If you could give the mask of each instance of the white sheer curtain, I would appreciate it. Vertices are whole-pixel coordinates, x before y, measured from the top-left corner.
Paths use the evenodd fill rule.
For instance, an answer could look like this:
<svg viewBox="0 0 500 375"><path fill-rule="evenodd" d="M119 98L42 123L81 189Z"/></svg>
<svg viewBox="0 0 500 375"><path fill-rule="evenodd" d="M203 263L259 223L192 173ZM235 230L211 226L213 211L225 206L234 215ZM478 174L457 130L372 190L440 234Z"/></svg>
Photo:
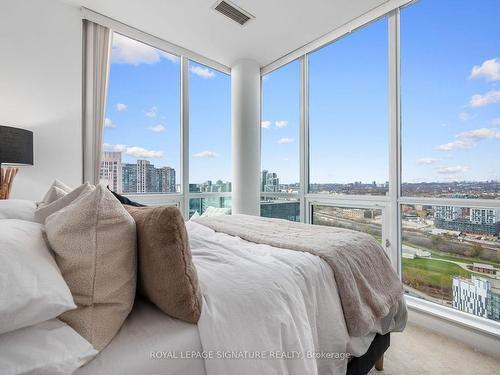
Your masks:
<svg viewBox="0 0 500 375"><path fill-rule="evenodd" d="M107 92L111 51L112 31L108 28L84 19L84 43L83 74L84 83L83 102L83 180L95 184L99 183L99 177L103 132L105 117Z"/></svg>

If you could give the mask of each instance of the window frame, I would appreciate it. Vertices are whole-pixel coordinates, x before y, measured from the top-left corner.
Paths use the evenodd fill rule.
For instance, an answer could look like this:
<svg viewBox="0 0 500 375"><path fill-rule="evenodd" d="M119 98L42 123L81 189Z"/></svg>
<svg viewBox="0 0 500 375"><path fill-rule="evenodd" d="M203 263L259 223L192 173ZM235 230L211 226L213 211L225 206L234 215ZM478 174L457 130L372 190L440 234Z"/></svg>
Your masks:
<svg viewBox="0 0 500 375"><path fill-rule="evenodd" d="M300 222L306 222L306 203L304 197L305 190L305 185L303 184L304 168L308 167L308 163L306 154L304 154L304 146L305 139L304 132L308 129L305 125L308 119L304 118L306 114L304 99L306 100L304 93L308 90L308 86L303 84L305 83L303 75L306 71L304 67L307 62L304 55L298 59L288 61L267 72L264 74L261 68L260 87L260 125L263 120L262 111L264 99L263 90L264 85L263 84L264 76L267 75L280 68L290 64L297 60L299 61L299 130L298 134L299 138L299 191L296 193L270 192L260 192L260 201L263 196L267 197L284 198L289 198L298 199L299 203L300 217ZM262 126L260 126L260 140L261 152L259 156L260 158L260 172L262 172L262 139L263 131ZM260 209L260 202L259 203L259 211Z"/></svg>
<svg viewBox="0 0 500 375"><path fill-rule="evenodd" d="M205 193L201 195L197 193L189 193L189 61L204 65L209 68L228 75L231 77L231 68L216 61L205 57L194 52L112 19L87 9L83 7L82 12L82 18L92 21L110 28L111 33L117 33L123 36L178 57L180 66L180 106L179 110L180 118L180 169L178 174L180 185L180 193L163 193L125 194L133 200L138 200L147 204L149 202L155 204L160 201L163 204L175 204L181 211L186 219L189 218L189 200L192 195L202 198L206 194L215 197L231 196L231 193Z"/></svg>
<svg viewBox="0 0 500 375"><path fill-rule="evenodd" d="M181 78L181 111L184 113L180 116L186 121L182 121L182 129L181 133L182 143L181 153L182 177L182 182L181 191L183 194L183 209L184 217L188 219L190 218L190 200L200 198L211 198L232 197L232 188L230 192L189 192L190 179L189 175L190 159L190 140L189 136L190 132L189 113L189 80L190 72L189 67L190 61L207 67L216 71L219 73L228 75L231 81L231 73L217 68L190 57L184 56L182 58L181 73L184 78L184 82ZM201 216L202 212L199 213Z"/></svg>
<svg viewBox="0 0 500 375"><path fill-rule="evenodd" d="M500 208L500 200L447 198L425 198L402 196L401 110L400 63L400 10L412 4L414 0L402 0L385 12L376 12L367 17L361 17L353 21L349 27L342 27L328 35L313 42L266 66L261 69L261 82L263 76L297 59L300 63L300 190L298 194L301 204L301 222L312 223L312 205L317 204L341 207L372 208L382 209L383 221L382 233L386 251L398 275L402 278L402 235L401 210L403 205L445 205L475 208ZM387 196L313 194L309 192L309 109L309 75L308 54L328 45L358 29L378 20L387 16L388 38L388 130L389 190ZM466 327L474 329L500 338L500 323L419 298L406 295L407 305L417 311L426 312L436 317L454 322ZM286 194L277 193L274 195L286 197Z"/></svg>

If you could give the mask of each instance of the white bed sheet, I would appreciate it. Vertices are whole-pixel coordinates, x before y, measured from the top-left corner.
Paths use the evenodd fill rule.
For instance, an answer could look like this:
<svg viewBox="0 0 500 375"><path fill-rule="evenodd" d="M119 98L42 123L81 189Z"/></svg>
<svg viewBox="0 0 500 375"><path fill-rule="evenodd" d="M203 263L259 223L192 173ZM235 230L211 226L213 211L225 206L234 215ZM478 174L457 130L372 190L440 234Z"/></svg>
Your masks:
<svg viewBox="0 0 500 375"><path fill-rule="evenodd" d="M188 222L187 226L194 263L197 269L203 296L203 307L198 327L203 348L207 352L229 352L230 359L217 357L204 361L207 375L252 375L256 374L321 375L326 374L339 375L346 374L347 357L323 358L324 356L348 353L356 357L365 354L376 332L363 337L349 337L333 273L327 263L320 258L309 253L275 248L267 245L251 243L223 233L215 232L209 228L194 222ZM406 321L406 308L402 301L387 317L378 322L374 330L382 334L394 330L399 331L403 329ZM279 353L298 355L292 359L282 358ZM262 353L264 357L256 358L255 353ZM318 359L309 355L319 355Z"/></svg>
<svg viewBox="0 0 500 375"><path fill-rule="evenodd" d="M146 375L205 375L204 359L200 358L184 359L180 356L186 357L186 353L202 351L197 325L183 322L165 315L153 305L146 301L138 299L131 313L117 335L107 347L93 360L86 365L77 370L74 374L79 375L95 375L106 374L135 375L139 374ZM177 359L171 358L170 355L177 355ZM155 352L154 358L152 358L151 352ZM162 353L173 353L167 355Z"/></svg>

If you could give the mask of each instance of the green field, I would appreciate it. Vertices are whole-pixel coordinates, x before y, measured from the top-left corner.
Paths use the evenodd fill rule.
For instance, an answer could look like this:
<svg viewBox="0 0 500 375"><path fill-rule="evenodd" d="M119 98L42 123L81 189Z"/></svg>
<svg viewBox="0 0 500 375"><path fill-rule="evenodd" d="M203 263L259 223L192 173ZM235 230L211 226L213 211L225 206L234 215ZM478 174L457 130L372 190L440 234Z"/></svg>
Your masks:
<svg viewBox="0 0 500 375"><path fill-rule="evenodd" d="M433 258L453 261L470 264L477 263L488 264L492 265L497 268L499 267L499 263L497 262L485 260L475 257L468 257L440 252L435 251L426 247L418 246L408 242L402 242L407 246L411 247L415 249L420 249L425 250L431 252Z"/></svg>
<svg viewBox="0 0 500 375"><path fill-rule="evenodd" d="M466 257L447 255L440 255L437 253L433 251L431 251L432 255L433 258L437 259L441 259L459 262L470 264L476 263L489 264L494 266L498 268L499 264L495 262L490 261L472 257Z"/></svg>
<svg viewBox="0 0 500 375"><path fill-rule="evenodd" d="M438 289L447 288L451 288L453 276L461 276L466 278L470 277L471 273L465 270L458 265L447 262L424 258L418 258L412 259L402 258L403 273L409 278L425 283L427 286Z"/></svg>

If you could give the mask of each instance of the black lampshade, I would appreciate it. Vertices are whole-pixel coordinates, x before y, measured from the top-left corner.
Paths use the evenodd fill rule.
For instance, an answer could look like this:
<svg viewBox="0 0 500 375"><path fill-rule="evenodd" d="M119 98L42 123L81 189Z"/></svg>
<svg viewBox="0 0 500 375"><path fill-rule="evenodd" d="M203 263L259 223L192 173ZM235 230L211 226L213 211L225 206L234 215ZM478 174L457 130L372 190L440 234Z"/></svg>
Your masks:
<svg viewBox="0 0 500 375"><path fill-rule="evenodd" d="M23 129L5 126L0 126L0 164L10 164L33 165L33 132Z"/></svg>

